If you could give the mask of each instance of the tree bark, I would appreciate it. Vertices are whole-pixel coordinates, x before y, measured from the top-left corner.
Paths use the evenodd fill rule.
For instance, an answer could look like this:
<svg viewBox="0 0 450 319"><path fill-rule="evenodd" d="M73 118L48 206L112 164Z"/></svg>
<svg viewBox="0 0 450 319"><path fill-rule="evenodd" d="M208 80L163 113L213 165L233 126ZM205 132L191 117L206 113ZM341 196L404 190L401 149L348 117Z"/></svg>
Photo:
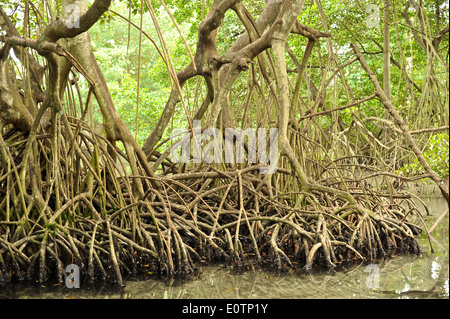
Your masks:
<svg viewBox="0 0 450 319"><path fill-rule="evenodd" d="M29 131L33 122L33 116L26 107L10 76L10 66L7 59L10 47L7 43L0 51L0 125L0 130L4 125L11 124L23 131Z"/></svg>

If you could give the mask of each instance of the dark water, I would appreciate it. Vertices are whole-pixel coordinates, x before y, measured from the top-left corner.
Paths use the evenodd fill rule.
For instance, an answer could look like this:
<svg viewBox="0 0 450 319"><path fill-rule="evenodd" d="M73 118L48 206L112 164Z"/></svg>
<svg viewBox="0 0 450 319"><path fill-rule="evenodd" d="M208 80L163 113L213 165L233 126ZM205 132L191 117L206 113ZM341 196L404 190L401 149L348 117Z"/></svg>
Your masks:
<svg viewBox="0 0 450 319"><path fill-rule="evenodd" d="M421 299L432 298L449 298L449 213L432 233L432 243L435 253L430 253L430 245L425 235L419 238L423 252L420 256L412 255L400 255L368 265L366 264L354 265L345 270L330 273L326 271L300 275L294 272L277 274L257 269L236 273L232 268L218 265L212 266L200 265L197 273L186 279L155 279L149 274L149 279L138 281L126 281L123 289L115 289L106 286L93 289L70 289L62 286L38 285L4 290L0 289L0 298L158 298L162 299L183 298L273 298L294 299L359 298L384 299L391 298L417 298ZM426 217L428 227L432 226L437 218L448 209L446 201L439 197L423 198L430 210L430 216Z"/></svg>

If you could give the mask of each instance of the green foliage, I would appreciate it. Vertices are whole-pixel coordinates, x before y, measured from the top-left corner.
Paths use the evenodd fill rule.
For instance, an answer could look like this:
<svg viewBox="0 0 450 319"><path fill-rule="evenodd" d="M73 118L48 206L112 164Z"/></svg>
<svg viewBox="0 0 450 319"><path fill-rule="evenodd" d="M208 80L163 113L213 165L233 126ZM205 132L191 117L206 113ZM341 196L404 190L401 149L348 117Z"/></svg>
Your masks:
<svg viewBox="0 0 450 319"><path fill-rule="evenodd" d="M449 137L448 133L441 133L439 134L435 134L431 136L428 143L427 148L423 153L426 160L431 167L440 177L444 177L449 176ZM420 163L416 159L411 163L403 166L397 173L407 176L412 176L425 173Z"/></svg>
<svg viewBox="0 0 450 319"><path fill-rule="evenodd" d="M138 120L137 141L141 146L159 119L159 112L164 106L166 100L170 92L169 88L163 88L159 90L151 90L145 87L140 89L140 98ZM137 80L125 72L120 84L117 82L111 82L109 88L118 113L133 135L136 131Z"/></svg>

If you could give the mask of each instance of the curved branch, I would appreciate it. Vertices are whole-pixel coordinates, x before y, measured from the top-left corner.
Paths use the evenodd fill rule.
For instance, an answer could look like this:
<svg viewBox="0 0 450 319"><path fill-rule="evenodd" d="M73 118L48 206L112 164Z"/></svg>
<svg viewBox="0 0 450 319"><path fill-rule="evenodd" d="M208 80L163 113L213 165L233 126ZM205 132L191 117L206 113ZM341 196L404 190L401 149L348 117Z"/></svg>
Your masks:
<svg viewBox="0 0 450 319"><path fill-rule="evenodd" d="M66 20L58 19L48 26L44 33L39 40L44 40L52 42L55 42L62 38L72 38L86 31L92 27L109 8L113 0L95 0L91 7L82 15L78 19L73 21L73 25L79 26L77 27L72 27Z"/></svg>

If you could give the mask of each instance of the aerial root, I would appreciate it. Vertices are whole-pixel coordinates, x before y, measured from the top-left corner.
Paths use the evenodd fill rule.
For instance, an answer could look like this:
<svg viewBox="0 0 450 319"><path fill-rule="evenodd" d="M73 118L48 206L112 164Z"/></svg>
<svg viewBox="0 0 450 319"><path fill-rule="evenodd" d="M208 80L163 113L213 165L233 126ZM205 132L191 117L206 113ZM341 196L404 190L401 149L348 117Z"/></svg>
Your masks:
<svg viewBox="0 0 450 319"><path fill-rule="evenodd" d="M172 276L191 273L199 261L226 261L241 266L251 261L277 269L325 267L334 268L342 262L372 260L385 255L394 249L416 253L420 248L415 237L421 230L408 219L419 210L408 195L390 197L377 193L348 196L344 189L318 185L307 190L281 192L276 180L283 180L284 189L298 189L298 182L289 170L280 168L269 181L258 173L259 165L224 171L209 166L197 171L175 174L171 170L150 178L138 162L132 174L124 168L129 156L111 145L108 151L101 136L74 123L76 136L68 142L61 138L56 146L49 136L37 136L32 164L22 164L26 143L22 134L8 134L0 146L7 147L1 154L9 154L0 170L0 181L4 190L0 192L0 284L16 279L65 281L65 267L70 264L77 264L88 282L108 280L123 284L124 276L131 274L154 273ZM58 156L59 165L54 166L49 151L53 147L66 150L68 156ZM161 187L155 188L152 183L156 180Z"/></svg>

